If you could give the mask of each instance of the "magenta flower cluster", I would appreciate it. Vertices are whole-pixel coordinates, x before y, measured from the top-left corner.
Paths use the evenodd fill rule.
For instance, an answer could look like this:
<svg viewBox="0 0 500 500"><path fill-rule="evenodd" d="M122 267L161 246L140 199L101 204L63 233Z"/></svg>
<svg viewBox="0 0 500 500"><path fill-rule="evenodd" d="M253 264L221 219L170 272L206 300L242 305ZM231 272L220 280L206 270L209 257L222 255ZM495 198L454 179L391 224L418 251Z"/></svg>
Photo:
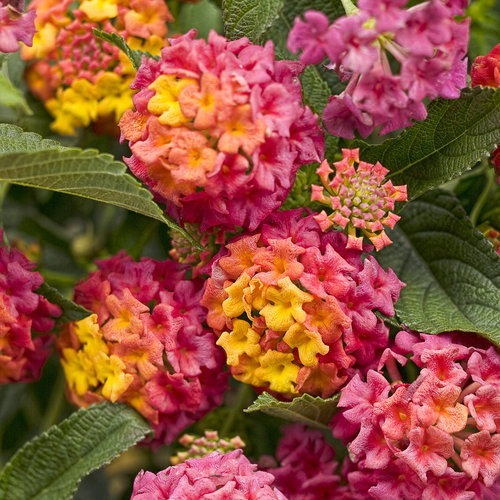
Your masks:
<svg viewBox="0 0 500 500"><path fill-rule="evenodd" d="M33 37L36 31L35 26L35 19L36 13L32 11L23 14L24 6L24 0L0 0L0 52L10 53L20 50L20 41L31 47L33 41Z"/></svg>
<svg viewBox="0 0 500 500"><path fill-rule="evenodd" d="M51 330L54 325L54 319L61 314L60 307L50 303L40 295L35 292L43 282L43 277L32 269L37 265L28 260L21 252L14 248L9 251L5 246L0 246L0 384L19 382L32 381L39 378L42 367L51 352L52 335L44 335L32 338L32 331L41 333ZM0 231L0 239L3 239L3 231Z"/></svg>
<svg viewBox="0 0 500 500"><path fill-rule="evenodd" d="M396 498L432 500L439 498L467 500L478 498L496 498L500 475L500 393L500 356L495 348L485 341L477 342L475 347L471 347L471 334L449 333L436 336L402 331L397 334L394 345L386 350L382 356L377 371L370 370L365 379L356 374L342 390L338 405L342 410L333 420L333 433L348 443L349 455L358 468L348 475L350 486L359 493L358 499L371 498L387 499ZM411 383L403 382L398 366L415 363L420 371L418 377ZM380 372L384 367L392 384Z"/></svg>
<svg viewBox="0 0 500 500"><path fill-rule="evenodd" d="M226 454L215 451L204 457L190 460L178 465L170 467L156 474L146 471L141 471L135 480L131 500L195 499L220 500L226 499L239 500L286 500L285 496L273 486L274 475L261 471L256 471L257 466L251 463L243 454L242 450L235 450Z"/></svg>
<svg viewBox="0 0 500 500"><path fill-rule="evenodd" d="M427 114L423 99L433 100L440 96L446 98L457 98L466 84L467 66L466 56L470 18L457 23L453 17L464 14L465 0L431 0L403 9L408 0L359 0L357 9L350 15L338 18L331 24L323 13L309 10L304 14L305 22L297 18L289 36L288 47L294 54L302 50L300 60L307 64L317 64L328 58L328 68L335 70L343 81L348 81L346 89L339 95L332 96L323 113L323 121L328 132L333 135L352 139L356 130L365 138L377 127L381 127L380 134L411 126L413 120L424 120Z"/></svg>

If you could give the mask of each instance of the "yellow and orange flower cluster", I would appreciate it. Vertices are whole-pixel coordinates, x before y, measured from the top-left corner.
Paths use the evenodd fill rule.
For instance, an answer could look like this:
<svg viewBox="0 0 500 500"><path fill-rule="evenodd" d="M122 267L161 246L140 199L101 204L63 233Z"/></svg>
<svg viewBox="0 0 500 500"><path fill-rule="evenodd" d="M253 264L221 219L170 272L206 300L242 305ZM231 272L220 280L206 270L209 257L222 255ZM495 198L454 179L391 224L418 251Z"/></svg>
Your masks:
<svg viewBox="0 0 500 500"><path fill-rule="evenodd" d="M73 0L33 0L28 8L37 12L36 23L37 32L34 38L32 47L23 47L22 55L25 60L33 61L26 70L25 78L32 93L44 101L48 110L54 118L51 128L60 134L75 135L77 129L97 122L97 130L117 133L116 125L126 109L131 108L133 91L129 87L136 73L130 61L118 48L96 37L92 32L93 28L122 35L132 49L139 49L157 56L163 46L167 32L166 22L173 20L163 0L78 0L78 7L73 9Z"/></svg>

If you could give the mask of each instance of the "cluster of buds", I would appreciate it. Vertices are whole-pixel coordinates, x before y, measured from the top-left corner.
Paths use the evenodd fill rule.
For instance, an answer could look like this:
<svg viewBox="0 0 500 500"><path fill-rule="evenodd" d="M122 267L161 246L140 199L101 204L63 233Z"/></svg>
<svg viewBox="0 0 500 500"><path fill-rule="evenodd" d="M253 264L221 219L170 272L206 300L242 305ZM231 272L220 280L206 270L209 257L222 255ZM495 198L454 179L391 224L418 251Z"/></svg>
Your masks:
<svg viewBox="0 0 500 500"><path fill-rule="evenodd" d="M405 498L410 499L459 498L463 499L488 498L500 477L500 437L498 426L500 422L500 356L495 348L485 341L469 347L472 334L448 333L435 336L402 331L397 334L394 346L386 350L380 360L378 371L369 370L365 382L357 373L342 390L338 406L343 410L333 420L334 435L341 436L348 445L350 459L357 463L358 470L348 479L351 486L360 493L359 498ZM418 377L411 383L404 382L397 364L406 365L408 358L420 369ZM380 372L384 367L391 383Z"/></svg>
<svg viewBox="0 0 500 500"><path fill-rule="evenodd" d="M323 136L316 117L309 108L302 105L301 89L298 75L304 66L299 62L275 61L273 45L270 41L263 47L251 44L246 38L231 42L211 31L207 41L195 38L194 30L173 40L162 51L160 60L148 59L143 61L132 87L140 91L133 97L136 112L126 111L120 122L122 137L129 141L132 157L125 160L133 173L148 185L159 201L167 203L167 211L180 222L199 224L201 232L217 226L221 230L231 231L240 226L252 230L269 214L281 206L293 184L296 171L303 164L321 160L324 150Z"/></svg>
<svg viewBox="0 0 500 500"><path fill-rule="evenodd" d="M329 67L335 70L343 81L349 81L346 88L341 94L332 97L324 110L323 119L326 128L332 135L353 139L355 129L365 138L377 127L381 126L380 135L411 125L411 119L424 120L427 114L423 99L433 100L440 96L446 98L458 98L460 89L466 86L467 66L466 56L468 39L469 18L457 23L453 16L464 15L465 0L428 0L404 10L407 0L359 0L357 8L347 1L342 2L351 5L350 14L337 19L330 25L328 18L322 12L308 11L304 14L305 22L297 18L288 38L288 48L294 53L303 50L300 59L307 64L316 64L328 57ZM397 65L399 73L392 71Z"/></svg>
<svg viewBox="0 0 500 500"><path fill-rule="evenodd" d="M217 343L224 348L232 375L240 381L290 397L305 393L329 398L346 381L351 371L370 365L388 343L388 327L373 313L376 309L388 316L394 316L394 304L403 285L390 268L386 273L370 255L362 262L361 254L373 248L365 245L362 250L346 248L347 238L343 233L331 231L324 234L313 216L302 217L302 209L275 213L269 217L256 234L237 237L230 241L214 260L211 277L207 281L202 303L208 310L207 321L219 337Z"/></svg>
<svg viewBox="0 0 500 500"><path fill-rule="evenodd" d="M174 456L170 458L171 464L176 465L184 462L189 459L204 457L210 453L216 451L222 454L230 452L239 449L244 448L245 444L242 439L238 436L228 439L220 438L217 431L212 431L206 430L203 436L198 437L186 434L179 439L179 443L188 451L180 451Z"/></svg>
<svg viewBox="0 0 500 500"><path fill-rule="evenodd" d="M499 255L500 253L500 232L497 230L491 227L487 227L487 228L483 230L483 233L486 238L492 243L495 250Z"/></svg>
<svg viewBox="0 0 500 500"><path fill-rule="evenodd" d="M188 460L184 463L170 467L156 474L146 471L141 471L135 479L131 500L149 500L153 498L160 500L178 498L201 499L233 499L286 500L285 496L277 489L273 485L274 478L272 474L261 471L256 471L257 466L251 463L243 454L242 450L235 450L225 454L215 451L204 457Z"/></svg>
<svg viewBox="0 0 500 500"><path fill-rule="evenodd" d="M51 128L60 134L74 135L77 129L95 122L96 130L117 133L117 124L125 110L132 107L132 91L129 87L135 76L135 70L125 54L113 45L98 38L93 33L93 28L122 35L132 49L138 49L157 55L164 44L167 31L166 24L172 18L163 0L79 0L75 9L73 0L33 0L29 6L29 12L37 13L36 26L38 31L34 38L32 48L24 47L22 53L23 58L32 62L26 70L25 78L32 93L44 101L48 110L54 118Z"/></svg>
<svg viewBox="0 0 500 500"><path fill-rule="evenodd" d="M35 12L23 13L24 7L24 0L0 0L0 52L8 53L18 51L20 48L19 41L28 46L32 46L33 37L35 33Z"/></svg>
<svg viewBox="0 0 500 500"><path fill-rule="evenodd" d="M58 341L58 346L71 400L80 407L105 400L124 402L135 408L150 421L155 432L154 444L170 443L177 437L178 433L222 402L222 395L226 388L227 374L223 372L223 354L215 345L215 336L203 326L206 313L199 303L202 293L200 281L184 279L187 267L172 261L159 262L145 257L137 263L123 254L104 261L98 261L99 271L92 273L88 280L77 285L75 289L75 301L95 313L80 321L66 325Z"/></svg>
<svg viewBox="0 0 500 500"><path fill-rule="evenodd" d="M14 248L9 251L5 246L0 246L0 384L15 382L33 381L39 377L43 365L51 352L52 336L48 334L32 338L32 332L47 332L54 327L54 318L61 314L59 307L50 303L40 295L35 292L43 282L43 277L32 269L37 265L28 260L21 252ZM0 240L4 233L0 230Z"/></svg>
<svg viewBox="0 0 500 500"><path fill-rule="evenodd" d="M392 242L385 232L383 225L393 229L395 224L401 218L392 212L396 201L407 201L406 186L394 186L390 180L383 183L388 170L379 163L373 165L359 160L359 149L350 150L343 149L343 159L333 164L335 168L335 175L332 180L330 174L334 172L330 167L327 160L323 161L317 171L323 185L311 185L312 195L311 199L329 207L332 213L328 214L324 211L314 217L324 231L334 224L348 231L348 239L347 248L353 248L362 249L363 237L356 234L356 228L361 229L362 233L366 235L378 251Z"/></svg>

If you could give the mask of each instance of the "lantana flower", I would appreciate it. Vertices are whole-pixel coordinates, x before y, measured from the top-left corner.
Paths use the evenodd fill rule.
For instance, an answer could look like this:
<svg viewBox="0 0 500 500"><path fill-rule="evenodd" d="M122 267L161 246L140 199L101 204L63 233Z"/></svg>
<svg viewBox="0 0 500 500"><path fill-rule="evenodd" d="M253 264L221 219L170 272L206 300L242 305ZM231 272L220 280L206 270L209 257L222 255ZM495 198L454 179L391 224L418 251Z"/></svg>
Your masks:
<svg viewBox="0 0 500 500"><path fill-rule="evenodd" d="M172 442L179 432L222 402L222 396L226 388L227 374L223 372L223 355L215 344L214 334L204 326L206 312L199 303L202 293L200 281L185 279L187 267L172 261L159 262L145 257L138 263L121 253L115 257L97 262L100 269L75 287L75 301L92 311L92 315L80 321L68 324L61 335L58 344L71 401L82 407L103 400L124 402L135 408L150 421L155 432L154 445Z"/></svg>
<svg viewBox="0 0 500 500"><path fill-rule="evenodd" d="M33 271L36 264L28 260L19 250L1 245L0 250L0 384L16 382L29 382L39 378L42 367L52 351L52 335L31 335L37 333L46 333L54 327L54 319L62 313L57 305L52 304L36 292L43 282L43 277L37 272ZM0 231L0 240L3 239L3 231Z"/></svg>
<svg viewBox="0 0 500 500"><path fill-rule="evenodd" d="M464 14L464 1L429 0L405 9L406 0L359 0L347 15L337 19L331 24L323 13L316 11L308 11L304 14L305 22L297 17L288 39L288 48L294 53L301 51L300 60L307 64L317 64L328 58L328 68L335 70L342 81L348 81L347 88L339 95L332 96L323 113L323 120L327 131L333 135L352 139L356 130L365 138L377 127L381 127L380 135L412 125L411 120L423 120L427 115L424 99L433 100L440 96L446 98L458 98L460 89L466 87L467 65L466 56L470 20L455 21L455 16Z"/></svg>
<svg viewBox="0 0 500 500"><path fill-rule="evenodd" d="M133 98L136 112L126 111L120 122L122 137L128 140L132 153L131 158L125 160L133 173L148 185L158 200L167 203L167 211L181 222L199 224L201 232L214 227L230 231L240 226L253 230L267 215L281 206L293 184L296 171L302 164L322 160L324 149L323 136L316 117L309 108L303 106L298 75L304 67L297 61L275 61L273 44L269 41L264 47L252 44L245 38L230 42L212 31L207 41L194 38L197 32L193 31L174 39L162 51L160 60L144 59L131 88L140 90Z"/></svg>
<svg viewBox="0 0 500 500"><path fill-rule="evenodd" d="M208 309L207 321L218 336L217 344L224 348L232 374L237 380L290 397L305 393L327 397L335 393L356 369L366 369L387 346L389 329L375 313L375 309L390 317L394 315L394 304L403 286L392 270L384 271L370 255L363 262L360 255L373 247L365 246L361 249L347 249L347 236L338 232L323 233L312 215L302 218L302 209L275 213L269 217L256 234L239 236L231 240L213 261L211 278L207 280L202 304Z"/></svg>
<svg viewBox="0 0 500 500"><path fill-rule="evenodd" d="M24 0L0 0L0 52L8 53L18 51L21 47L19 41L28 46L32 45L34 36L36 31L35 24L35 12L30 12L24 13Z"/></svg>
<svg viewBox="0 0 500 500"><path fill-rule="evenodd" d="M376 371L370 369L364 381L358 374L342 389L338 405L341 411L332 421L333 432L348 444L350 459L357 463L358 471L349 481L353 488L361 477L367 492L376 498L391 499L397 490L401 497L410 499L453 498L469 499L494 498L494 492L500 482L500 376L500 356L495 348L485 341L471 341L472 334L453 332L437 336L401 331L396 335L394 343L383 353ZM416 379L406 381L398 367L414 363L420 371ZM400 478L406 482L404 495Z"/></svg>
<svg viewBox="0 0 500 500"><path fill-rule="evenodd" d="M131 48L146 51L154 55L158 54L166 39L166 22L173 19L163 0L78 0L75 9L73 0L33 0L29 6L29 14L37 14L36 23L37 31L31 48L23 47L22 57L31 62L25 73L25 79L32 93L44 101L48 110L54 118L51 128L60 134L75 135L78 129L95 123L95 131L117 133L116 125L126 109L131 108L133 91L129 88L136 73L130 61L117 47L96 37L92 32L93 28L122 35Z"/></svg>
<svg viewBox="0 0 500 500"><path fill-rule="evenodd" d="M392 212L396 201L407 201L406 186L394 186L390 180L383 182L388 171L378 162L374 165L359 160L359 149L343 149L343 160L334 163L335 170L331 169L327 160L323 160L317 171L323 186L311 185L313 199L328 207L331 213L327 214L324 210L315 217L323 231L335 224L348 231L348 240L347 247L362 249L362 243L363 237L357 235L357 229L361 230L370 240L378 251L392 242L385 232L384 225L392 230L400 217Z"/></svg>
<svg viewBox="0 0 500 500"><path fill-rule="evenodd" d="M153 498L159 500L175 498L189 498L193 499L204 498L222 498L272 500L286 500L285 496L273 485L274 478L272 474L256 470L257 466L251 463L243 454L242 450L235 450L225 454L215 451L204 457L188 460L181 464L170 467L156 474L146 471L141 471L135 479L131 500L149 500Z"/></svg>

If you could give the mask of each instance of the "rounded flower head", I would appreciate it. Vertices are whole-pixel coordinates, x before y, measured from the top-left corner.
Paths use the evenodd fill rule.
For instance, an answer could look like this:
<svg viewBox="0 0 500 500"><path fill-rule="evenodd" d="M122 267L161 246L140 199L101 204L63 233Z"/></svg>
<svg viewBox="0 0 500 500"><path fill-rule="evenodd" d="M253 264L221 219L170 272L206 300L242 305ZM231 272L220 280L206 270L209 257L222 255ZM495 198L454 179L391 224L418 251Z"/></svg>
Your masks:
<svg viewBox="0 0 500 500"><path fill-rule="evenodd" d="M159 500L174 498L188 498L192 499L211 498L227 498L238 499L286 500L285 496L273 486L274 477L268 473L256 470L257 466L249 462L241 450L235 450L225 454L215 451L204 457L188 460L184 463L170 467L156 474L141 471L134 481L134 487L131 500L148 500L152 498Z"/></svg>
<svg viewBox="0 0 500 500"><path fill-rule="evenodd" d="M132 87L140 91L134 96L135 112L127 111L120 122L122 137L129 141L133 156L126 161L131 170L148 185L158 199L167 204L167 211L181 222L199 224L202 232L214 227L230 231L238 226L253 229L270 213L282 204L293 184L296 171L302 164L321 160L323 153L323 138L315 116L308 107L303 107L298 76L303 66L295 61L275 61L272 43L268 42L264 47L251 44L246 38L231 42L211 31L207 41L194 38L196 32L192 31L185 35L169 41L171 45L163 49L160 60L144 59Z"/></svg>
<svg viewBox="0 0 500 500"><path fill-rule="evenodd" d="M93 28L122 35L132 49L140 49L157 55L166 40L166 21L173 20L163 0L79 0L76 9L72 0L33 0L29 6L29 13L36 14L37 31L31 48L24 47L22 54L24 59L32 61L25 73L25 78L32 93L44 101L47 108L54 118L51 128L60 134L75 135L77 129L94 123L96 130L109 130L117 135L117 124L125 110L132 107L133 91L129 88L135 76L135 71L126 56L116 47L96 37L93 33Z"/></svg>
<svg viewBox="0 0 500 500"><path fill-rule="evenodd" d="M51 352L52 335L46 335L32 337L32 332L42 333L51 330L54 326L54 319L61 314L59 307L50 303L40 295L35 292L43 282L43 277L37 272L33 271L35 264L29 261L21 252L14 248L9 251L3 244L0 248L0 384L19 382L33 381L39 377L43 365ZM0 241L3 237L3 231L0 231Z"/></svg>
<svg viewBox="0 0 500 500"><path fill-rule="evenodd" d="M19 42L23 42L26 45L31 46L33 41L33 37L36 31L35 24L35 12L23 13L24 5L24 0L0 0L0 52L10 53L18 51L21 48Z"/></svg>
<svg viewBox="0 0 500 500"><path fill-rule="evenodd" d="M346 248L347 236L335 232L323 233L313 217L302 218L301 209L276 213L267 220L256 234L240 236L231 240L215 259L212 269L212 276L207 282L202 303L208 310L207 321L219 337L217 344L223 347L233 376L243 382L291 397L304 393L329 397L345 382L350 370L365 367L373 362L377 352L387 347L388 329L374 313L375 308L390 316L394 315L393 305L403 285L390 269L385 273L372 257L361 260L362 252L371 250L366 245L362 250Z"/></svg>
<svg viewBox="0 0 500 500"><path fill-rule="evenodd" d="M378 162L374 165L359 160L359 149L351 150L343 149L343 160L335 163L335 176L331 178L332 171L325 159L317 171L324 186L312 185L312 199L318 201L332 210L328 216L324 210L316 218L323 230L335 224L348 231L348 248L355 248L362 249L362 237L356 235L357 227L368 237L378 251L391 242L384 230L384 225L392 229L400 217L392 213L396 201L407 201L406 186L393 186L391 181L383 182L388 171Z"/></svg>
<svg viewBox="0 0 500 500"><path fill-rule="evenodd" d="M427 114L423 99L433 100L440 96L446 98L458 98L460 89L466 87L467 66L465 57L467 50L469 19L458 22L453 18L464 13L465 3L450 2L443 0L431 0L420 3L407 9L402 8L409 2L402 0L360 0L353 11L330 24L326 16L320 12L309 11L304 14L305 20L297 19L289 35L288 48L295 53L302 51L300 58L305 64L316 64L328 57L329 67L338 73L342 81L350 80L347 87L339 96L333 96L325 108L323 118L326 129L333 135L352 139L356 130L364 137L371 134L376 127L380 127L380 135L412 125L411 120L424 120ZM398 63L399 71L394 73L391 59Z"/></svg>
<svg viewBox="0 0 500 500"><path fill-rule="evenodd" d="M155 432L154 445L172 442L180 431L221 403L228 375L223 372L223 355L216 346L213 333L204 327L206 313L199 303L202 294L200 281L185 279L186 266L171 261L159 262L145 257L138 263L121 253L116 257L98 262L99 270L75 287L75 301L95 313L80 321L67 325L59 339L58 346L67 381L70 400L81 407L103 400L124 402L134 407L150 421Z"/></svg>

